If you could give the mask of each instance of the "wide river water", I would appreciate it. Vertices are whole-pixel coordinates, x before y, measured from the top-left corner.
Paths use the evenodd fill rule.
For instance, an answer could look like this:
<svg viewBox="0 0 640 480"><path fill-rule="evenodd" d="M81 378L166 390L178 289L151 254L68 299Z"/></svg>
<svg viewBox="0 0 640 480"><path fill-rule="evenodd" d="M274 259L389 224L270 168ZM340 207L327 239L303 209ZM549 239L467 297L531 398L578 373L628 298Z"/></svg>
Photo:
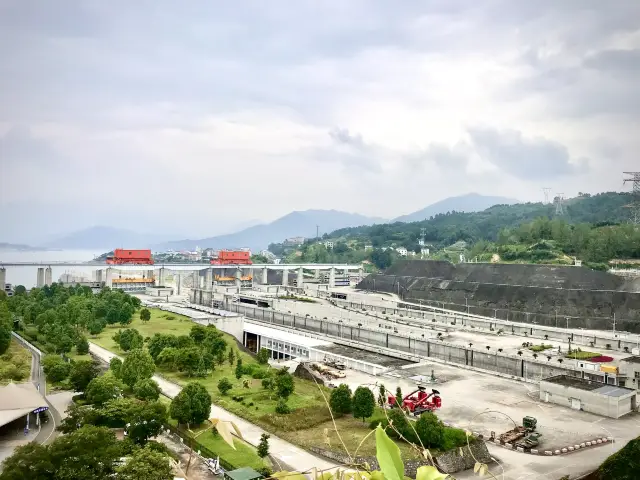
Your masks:
<svg viewBox="0 0 640 480"><path fill-rule="evenodd" d="M91 260L103 252L98 252L79 250L43 251L32 251L0 250L0 264L4 262L30 262L63 261L74 261L83 262ZM23 285L28 288L36 287L37 277L37 267L33 266L10 266L6 268L6 282L14 285ZM63 273L74 273L85 276L90 279L92 278L92 272L101 267L57 267L52 264L52 279L55 283Z"/></svg>

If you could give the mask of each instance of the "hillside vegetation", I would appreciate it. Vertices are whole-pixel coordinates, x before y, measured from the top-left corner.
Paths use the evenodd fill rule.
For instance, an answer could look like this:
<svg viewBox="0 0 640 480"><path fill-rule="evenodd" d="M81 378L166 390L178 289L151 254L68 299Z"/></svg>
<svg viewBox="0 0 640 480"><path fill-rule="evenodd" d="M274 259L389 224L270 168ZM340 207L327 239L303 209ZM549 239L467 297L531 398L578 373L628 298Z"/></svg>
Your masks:
<svg viewBox="0 0 640 480"><path fill-rule="evenodd" d="M507 205L497 205L481 212L469 213L452 212L438 215L422 222L384 224L341 229L324 236L323 241L331 240L334 244L332 249L311 239L299 247L287 247L281 244L272 244L269 249L275 254L285 256L285 262L361 262L366 260L379 269L387 268L400 257L395 249L403 247L421 257L419 241L424 231L425 246L430 252L424 258L449 260L458 263L461 253L469 260L511 262L572 264L574 256L594 268L605 269L605 263L613 259L640 258L640 232L627 223L628 211L623 207L630 202L630 195L625 193L604 193L593 196L583 195L565 202L565 214L556 217L554 205L538 203Z"/></svg>

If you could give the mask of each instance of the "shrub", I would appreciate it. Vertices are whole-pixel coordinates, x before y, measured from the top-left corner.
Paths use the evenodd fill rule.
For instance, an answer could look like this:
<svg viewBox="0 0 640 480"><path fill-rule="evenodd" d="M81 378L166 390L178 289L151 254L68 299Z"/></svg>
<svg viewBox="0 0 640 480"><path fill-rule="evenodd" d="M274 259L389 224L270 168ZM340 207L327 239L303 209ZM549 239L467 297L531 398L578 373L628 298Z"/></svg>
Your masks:
<svg viewBox="0 0 640 480"><path fill-rule="evenodd" d="M218 389L222 395L226 395L228 391L232 389L232 385L230 381L225 377L225 378L220 379L218 383Z"/></svg>
<svg viewBox="0 0 640 480"><path fill-rule="evenodd" d="M46 355L43 361L43 370L48 379L54 382L60 382L64 380L69 376L71 369L71 364L66 362L56 355Z"/></svg>
<svg viewBox="0 0 640 480"><path fill-rule="evenodd" d="M89 344L86 338L87 337L81 336L76 343L76 351L78 355L84 355L88 354L89 350Z"/></svg>
<svg viewBox="0 0 640 480"><path fill-rule="evenodd" d="M445 427L441 446L442 450L448 450L459 447L464 447L467 443L467 436L464 430L456 428Z"/></svg>
<svg viewBox="0 0 640 480"><path fill-rule="evenodd" d="M291 410L286 401L283 397L278 400L277 406L276 404L275 412L279 414L288 414L292 411Z"/></svg>

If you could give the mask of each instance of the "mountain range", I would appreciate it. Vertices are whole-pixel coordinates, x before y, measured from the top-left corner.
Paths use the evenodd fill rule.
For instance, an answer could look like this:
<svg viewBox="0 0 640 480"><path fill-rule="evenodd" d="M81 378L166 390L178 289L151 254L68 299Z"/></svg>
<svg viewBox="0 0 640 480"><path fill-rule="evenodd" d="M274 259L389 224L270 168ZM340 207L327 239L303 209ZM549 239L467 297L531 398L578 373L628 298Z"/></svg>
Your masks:
<svg viewBox="0 0 640 480"><path fill-rule="evenodd" d="M247 247L254 251L265 248L271 243L281 242L287 238L298 236L315 237L318 230L320 235L342 228L393 222L408 222L424 220L438 214L452 211L465 212L481 211L497 204L513 204L519 202L515 199L471 193L466 195L451 197L435 203L420 210L391 220L334 210L317 210L295 211L269 223L249 226L234 233L197 239L174 240L168 235L138 233L130 230L105 226L95 226L60 237L41 246L46 248L69 249L102 249L111 250L115 248L151 248L156 251L169 250L191 250L198 246L218 249Z"/></svg>

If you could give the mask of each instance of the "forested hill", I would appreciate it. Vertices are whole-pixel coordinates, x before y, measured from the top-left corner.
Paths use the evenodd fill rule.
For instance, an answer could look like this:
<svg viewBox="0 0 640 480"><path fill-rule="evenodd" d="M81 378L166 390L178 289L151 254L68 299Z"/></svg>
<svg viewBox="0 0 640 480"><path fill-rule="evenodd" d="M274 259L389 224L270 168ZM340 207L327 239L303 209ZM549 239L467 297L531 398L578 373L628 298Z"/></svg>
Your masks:
<svg viewBox="0 0 640 480"><path fill-rule="evenodd" d="M500 232L505 229L512 229L540 217L555 218L556 205L539 203L527 203L510 205L496 205L481 212L465 213L452 212L437 215L428 220L419 222L382 224L340 229L326 236L333 239L342 238L346 240L361 240L375 247L383 246L393 242L399 245L416 244L421 235L421 229L425 228L425 241L437 245L450 245L461 240L472 243L482 240L496 241ZM582 196L565 200L564 205L565 213L559 217L569 224L588 223L594 225L616 224L626 222L629 217L629 211L623 206L631 202L631 195L627 193L608 192L592 196Z"/></svg>

